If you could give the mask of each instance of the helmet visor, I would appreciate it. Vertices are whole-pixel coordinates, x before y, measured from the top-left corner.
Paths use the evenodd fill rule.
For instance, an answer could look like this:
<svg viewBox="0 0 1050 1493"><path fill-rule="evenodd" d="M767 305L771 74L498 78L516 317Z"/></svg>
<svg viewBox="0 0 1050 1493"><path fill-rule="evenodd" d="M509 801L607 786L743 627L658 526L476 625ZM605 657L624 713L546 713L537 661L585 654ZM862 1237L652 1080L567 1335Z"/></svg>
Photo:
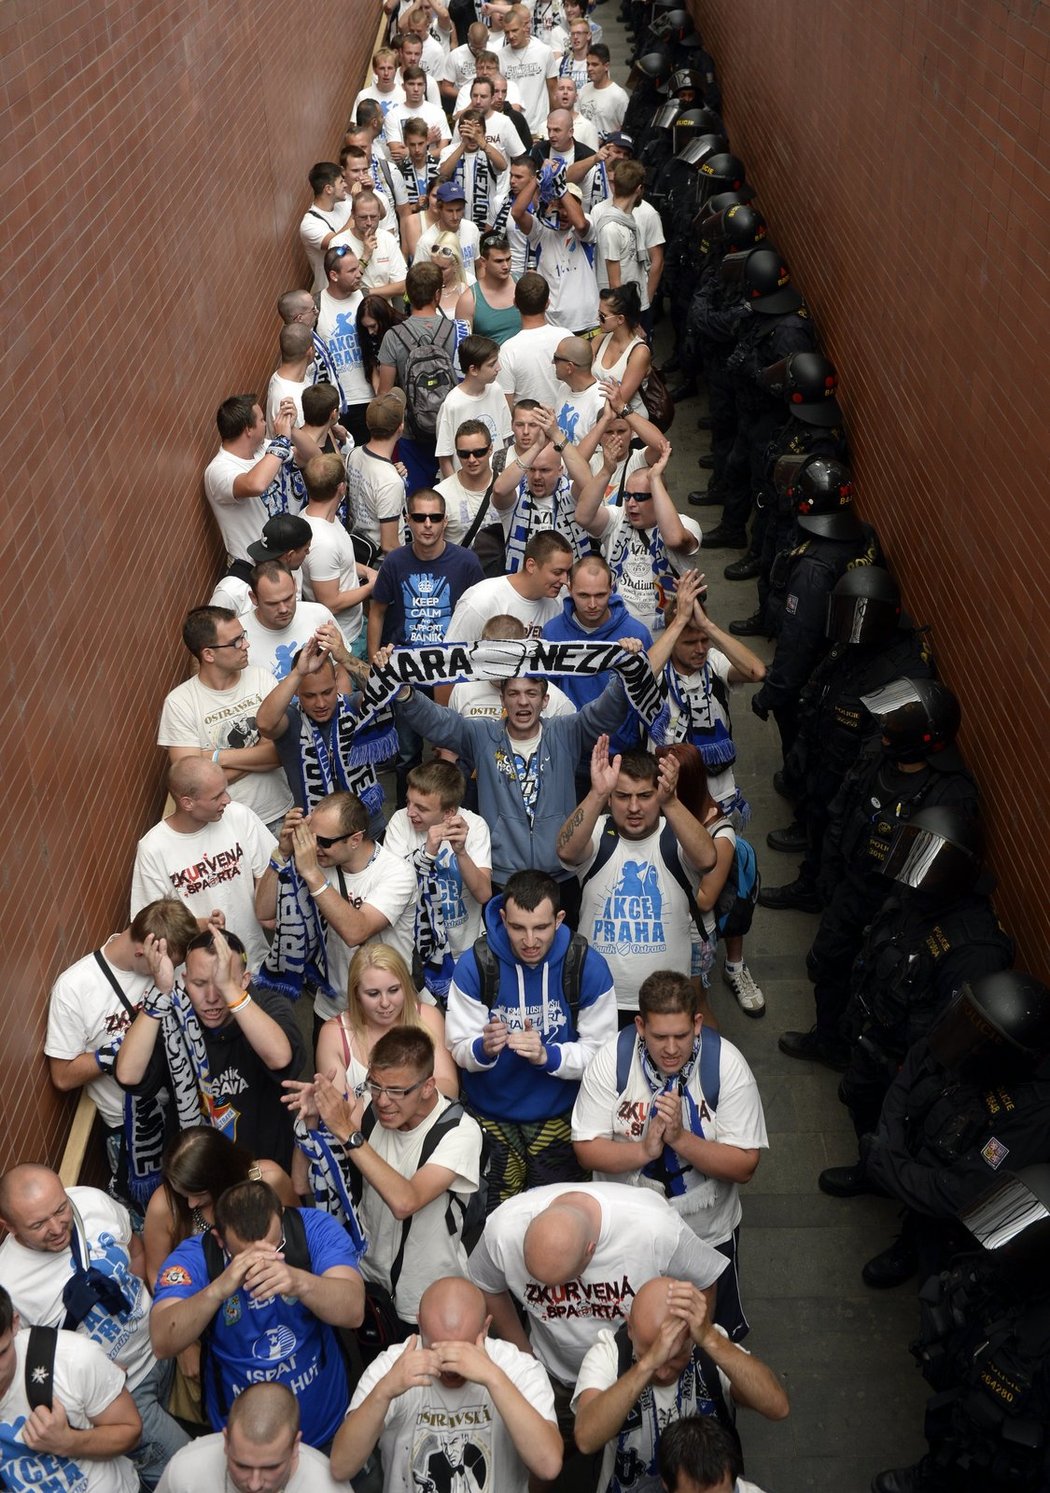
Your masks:
<svg viewBox="0 0 1050 1493"><path fill-rule="evenodd" d="M847 644L863 644L882 641L889 637L897 625L898 616L897 609L881 598L838 596L833 594L828 597L825 633L830 641Z"/></svg>
<svg viewBox="0 0 1050 1493"><path fill-rule="evenodd" d="M926 713L911 680L899 679L872 693L861 697L861 703L881 722L888 732L905 729L925 729Z"/></svg>
<svg viewBox="0 0 1050 1493"><path fill-rule="evenodd" d="M1032 1246L1039 1248L1045 1262L1045 1250L1050 1241L1050 1209L1044 1199L1050 1198L1050 1165L1028 1167L1019 1175L1006 1174L984 1193L959 1213L961 1221L974 1238L988 1251L1008 1249L1012 1257L1018 1253L1018 1244L1026 1255Z"/></svg>
<svg viewBox="0 0 1050 1493"><path fill-rule="evenodd" d="M983 1071L989 1056L994 1052L1016 1051L978 1006L969 983L964 983L928 1033L929 1048L935 1059L944 1066L959 1072Z"/></svg>
<svg viewBox="0 0 1050 1493"><path fill-rule="evenodd" d="M881 868L884 875L912 889L928 892L959 891L974 879L979 869L978 863L972 854L939 835L912 823L903 823L897 830Z"/></svg>

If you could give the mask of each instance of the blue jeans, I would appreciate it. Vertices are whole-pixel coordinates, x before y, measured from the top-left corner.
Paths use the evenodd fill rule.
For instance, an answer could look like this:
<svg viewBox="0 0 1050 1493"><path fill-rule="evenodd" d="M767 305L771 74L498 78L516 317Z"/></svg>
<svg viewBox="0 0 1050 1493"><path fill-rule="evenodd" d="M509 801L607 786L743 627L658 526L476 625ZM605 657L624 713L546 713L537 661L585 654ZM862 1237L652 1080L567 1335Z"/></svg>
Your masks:
<svg viewBox="0 0 1050 1493"><path fill-rule="evenodd" d="M170 1394L174 1371L174 1360L158 1360L152 1370L131 1394L142 1421L142 1437L130 1455L142 1485L149 1490L156 1487L169 1461L190 1439L164 1407Z"/></svg>

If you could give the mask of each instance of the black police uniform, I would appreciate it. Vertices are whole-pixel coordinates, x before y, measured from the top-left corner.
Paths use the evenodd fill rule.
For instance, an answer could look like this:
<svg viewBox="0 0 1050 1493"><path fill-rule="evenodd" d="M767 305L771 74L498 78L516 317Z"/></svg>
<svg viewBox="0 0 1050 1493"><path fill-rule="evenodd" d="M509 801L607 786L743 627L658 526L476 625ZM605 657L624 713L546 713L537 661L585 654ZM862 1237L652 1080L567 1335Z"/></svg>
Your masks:
<svg viewBox="0 0 1050 1493"><path fill-rule="evenodd" d="M849 567L879 564L881 557L877 536L870 525L862 524L857 538L835 539L803 534L801 543L780 558L767 604L770 629L778 635L777 647L763 684L752 700L752 709L764 720L772 713L779 729L784 756L789 752L797 733L798 700L804 686L827 646L825 627L828 594Z"/></svg>
<svg viewBox="0 0 1050 1493"><path fill-rule="evenodd" d="M767 622L771 621L767 607L775 559L796 542L796 509L792 496L778 492L773 482L773 473L777 463L783 456L823 456L848 464L848 442L842 427L818 427L791 416L776 434L767 447L763 476L754 495L756 512L749 547L749 555L758 559L761 566L758 578L758 612Z"/></svg>
<svg viewBox="0 0 1050 1493"><path fill-rule="evenodd" d="M931 755L918 771L904 772L884 752L877 741L865 746L836 798L825 838L818 886L826 904L814 942L807 956L807 967L814 986L817 1037L833 1046L840 1042L839 1025L846 1006L851 968L872 912L883 900L886 885L879 870L896 827L924 807L955 805L976 813L978 788L953 747Z"/></svg>
<svg viewBox="0 0 1050 1493"><path fill-rule="evenodd" d="M738 425L735 391L726 371L726 361L735 344L748 312L735 287L727 286L718 271L727 249L721 245L709 248L700 271L699 281L688 307L682 363L687 375L702 373L707 388L711 426L711 452L714 459L714 472L708 490L713 497L719 492L719 474L723 473L737 433Z"/></svg>
<svg viewBox="0 0 1050 1493"><path fill-rule="evenodd" d="M850 1112L858 1138L875 1130L886 1093L910 1047L926 1034L959 985L1011 967L1014 945L1000 925L987 895L972 890L948 902L908 887L897 887L885 900L865 932L862 948L854 963L843 1029L852 1045L849 1062L838 1093Z"/></svg>

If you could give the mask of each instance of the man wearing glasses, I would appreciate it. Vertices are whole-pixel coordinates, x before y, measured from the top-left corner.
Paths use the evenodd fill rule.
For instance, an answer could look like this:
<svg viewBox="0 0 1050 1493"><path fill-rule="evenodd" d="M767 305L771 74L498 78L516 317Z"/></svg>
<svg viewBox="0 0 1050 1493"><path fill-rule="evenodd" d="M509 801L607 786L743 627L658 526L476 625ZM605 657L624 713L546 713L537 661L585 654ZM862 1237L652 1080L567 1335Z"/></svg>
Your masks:
<svg viewBox="0 0 1050 1493"><path fill-rule="evenodd" d="M359 1215L369 1248L360 1265L367 1284L389 1292L407 1337L416 1325L420 1298L429 1284L446 1276L466 1276L466 1254L462 1237L467 1198L478 1191L482 1137L478 1123L457 1103L440 1094L434 1080L434 1045L425 1028L401 1025L384 1035L373 1047L367 1080L345 1100L326 1077L316 1082L315 1093L322 1119L343 1145L346 1171L356 1168L364 1182ZM422 1155L427 1138L440 1126L440 1138Z"/></svg>
<svg viewBox="0 0 1050 1493"><path fill-rule="evenodd" d="M274 835L279 834L284 815L293 803L274 745L262 739L255 720L259 704L277 683L272 674L250 664L246 633L240 618L227 608L206 606L191 610L183 627L183 642L199 664L198 673L175 688L164 700L158 731L158 745L167 749L171 765L186 757L209 759L224 770L231 799L253 810Z"/></svg>
<svg viewBox="0 0 1050 1493"><path fill-rule="evenodd" d="M470 528L492 479L492 435L485 421L467 418L455 430L455 446L456 466L449 476L442 478L434 490L444 498L446 516L445 537L458 546Z"/></svg>

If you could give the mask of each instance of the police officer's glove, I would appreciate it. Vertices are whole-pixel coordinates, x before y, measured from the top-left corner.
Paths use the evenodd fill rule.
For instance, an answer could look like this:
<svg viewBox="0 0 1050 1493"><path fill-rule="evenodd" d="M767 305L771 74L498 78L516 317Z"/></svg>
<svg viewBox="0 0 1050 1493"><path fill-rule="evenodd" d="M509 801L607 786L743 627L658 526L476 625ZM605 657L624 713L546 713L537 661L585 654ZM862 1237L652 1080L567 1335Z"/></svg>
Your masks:
<svg viewBox="0 0 1050 1493"><path fill-rule="evenodd" d="M754 714L764 722L769 720L769 708L762 703L759 692L751 697L751 707Z"/></svg>

